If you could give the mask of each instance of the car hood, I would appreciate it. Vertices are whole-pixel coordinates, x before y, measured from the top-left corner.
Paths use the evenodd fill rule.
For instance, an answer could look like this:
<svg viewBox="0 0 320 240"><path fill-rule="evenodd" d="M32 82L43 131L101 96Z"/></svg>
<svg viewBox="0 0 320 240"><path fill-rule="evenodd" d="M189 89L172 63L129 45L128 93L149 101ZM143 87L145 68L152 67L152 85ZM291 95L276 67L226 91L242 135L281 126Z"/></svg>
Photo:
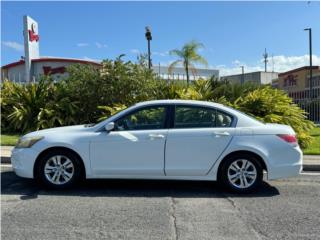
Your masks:
<svg viewBox="0 0 320 240"><path fill-rule="evenodd" d="M43 136L54 133L57 134L61 133L64 134L74 132L85 131L83 130L89 129L84 126L86 125L75 125L73 126L69 126L52 128L41 130L36 131L29 133L23 136L26 137Z"/></svg>

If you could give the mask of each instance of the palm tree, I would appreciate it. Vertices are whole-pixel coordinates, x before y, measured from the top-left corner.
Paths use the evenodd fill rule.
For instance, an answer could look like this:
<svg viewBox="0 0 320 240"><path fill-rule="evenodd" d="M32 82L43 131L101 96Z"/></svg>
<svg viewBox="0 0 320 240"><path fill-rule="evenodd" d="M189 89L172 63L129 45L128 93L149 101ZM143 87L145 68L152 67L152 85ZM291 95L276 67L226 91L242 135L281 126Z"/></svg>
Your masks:
<svg viewBox="0 0 320 240"><path fill-rule="evenodd" d="M187 43L183 46L181 50L179 49L175 49L170 51L170 55L175 55L179 57L180 59L173 62L169 67L168 72L171 73L174 67L179 64L182 64L185 69L186 74L187 78L187 83L189 87L190 76L189 78L189 70L191 70L195 75L196 70L195 65L194 67L193 63L198 63L203 64L207 66L207 62L205 58L198 54L197 52L199 49L204 47L202 43L199 43L195 41L190 41L192 42Z"/></svg>

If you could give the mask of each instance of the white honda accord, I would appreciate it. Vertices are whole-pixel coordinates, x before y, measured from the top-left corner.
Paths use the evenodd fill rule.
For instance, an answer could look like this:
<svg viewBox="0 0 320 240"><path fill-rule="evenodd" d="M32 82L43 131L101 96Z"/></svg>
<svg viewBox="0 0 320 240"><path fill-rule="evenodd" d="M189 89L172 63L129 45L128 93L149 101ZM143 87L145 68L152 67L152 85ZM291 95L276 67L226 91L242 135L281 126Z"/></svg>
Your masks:
<svg viewBox="0 0 320 240"><path fill-rule="evenodd" d="M84 125L64 127L42 130L30 133L20 138L12 153L12 163L15 173L19 176L27 178L35 178L47 186L57 188L64 188L70 186L82 178L147 179L180 180L197 180L218 181L231 190L238 192L248 192L257 188L262 181L265 170L268 179L274 179L290 177L298 175L302 168L302 153L297 142L294 131L290 126L275 124L265 124L238 111L220 104L209 102L177 100L160 100L139 103L122 111L95 125Z"/></svg>

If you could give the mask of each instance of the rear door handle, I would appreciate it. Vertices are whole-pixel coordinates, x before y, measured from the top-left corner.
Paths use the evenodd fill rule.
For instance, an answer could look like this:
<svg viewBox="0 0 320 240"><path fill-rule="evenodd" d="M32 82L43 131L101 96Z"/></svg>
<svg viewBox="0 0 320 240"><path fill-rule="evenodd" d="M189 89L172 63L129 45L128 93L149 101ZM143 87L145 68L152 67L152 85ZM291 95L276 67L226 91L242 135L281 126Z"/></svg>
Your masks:
<svg viewBox="0 0 320 240"><path fill-rule="evenodd" d="M149 134L149 138L152 139L163 139L165 136L161 134Z"/></svg>
<svg viewBox="0 0 320 240"><path fill-rule="evenodd" d="M230 136L230 133L226 132L214 132L213 135L218 137L219 136Z"/></svg>

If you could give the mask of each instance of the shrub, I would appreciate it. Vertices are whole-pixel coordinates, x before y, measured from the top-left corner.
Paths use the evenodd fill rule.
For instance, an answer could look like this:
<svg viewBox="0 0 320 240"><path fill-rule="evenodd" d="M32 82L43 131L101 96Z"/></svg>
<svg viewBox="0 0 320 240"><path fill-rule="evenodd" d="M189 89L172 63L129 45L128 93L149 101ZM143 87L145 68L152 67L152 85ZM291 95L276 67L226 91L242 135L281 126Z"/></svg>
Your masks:
<svg viewBox="0 0 320 240"><path fill-rule="evenodd" d="M233 103L233 107L253 116L262 121L268 123L276 123L290 125L294 129L297 134L300 146L304 148L308 146L313 138L309 135L309 131L315 126L312 122L306 119L306 113L295 104L293 103L292 99L288 97L286 93L280 90L274 89L269 86L263 88L257 89L239 98Z"/></svg>
<svg viewBox="0 0 320 240"><path fill-rule="evenodd" d="M249 82L242 84L236 83L232 84L228 82L224 82L226 83L219 84L214 88L213 89L213 94L216 98L225 97L229 102L233 102L240 97L245 95L250 92L260 88L260 86L256 84Z"/></svg>
<svg viewBox="0 0 320 240"><path fill-rule="evenodd" d="M77 65L70 66L68 69L69 77L64 80L67 90L73 101L79 102L78 106L79 110L76 118L81 122L85 123L94 122L100 118L102 111L96 106L112 106L116 104L132 105L134 103L146 100L155 99L159 92L160 82L156 80L155 74L144 66L130 62L125 62L121 60L121 57L114 61L110 60L103 60L101 69L99 70L91 66Z"/></svg>
<svg viewBox="0 0 320 240"><path fill-rule="evenodd" d="M37 129L37 120L39 112L44 109L46 104L51 96L52 92L51 81L42 80L37 84L31 84L21 85L10 82L5 82L2 89L2 105L3 111L2 113L5 118L5 124L4 129L9 130L13 130L25 132Z"/></svg>
<svg viewBox="0 0 320 240"><path fill-rule="evenodd" d="M76 122L73 117L76 110L77 109L75 103L70 101L69 96L64 91L64 87L59 84L55 83L49 78L44 77L38 83L34 83L22 85L7 81L5 81L2 87L1 106L1 110L2 130L9 132L18 132L22 133L40 129L71 124Z"/></svg>

